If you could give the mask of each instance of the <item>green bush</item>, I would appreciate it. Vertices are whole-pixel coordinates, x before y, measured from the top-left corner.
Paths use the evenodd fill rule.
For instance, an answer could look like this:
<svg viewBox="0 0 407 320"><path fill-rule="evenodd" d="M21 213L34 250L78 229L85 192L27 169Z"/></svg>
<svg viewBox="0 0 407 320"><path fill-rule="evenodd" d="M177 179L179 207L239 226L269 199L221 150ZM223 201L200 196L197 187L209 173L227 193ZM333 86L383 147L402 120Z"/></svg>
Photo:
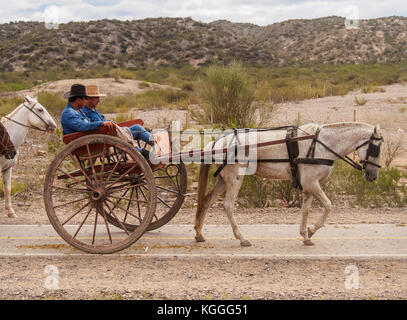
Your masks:
<svg viewBox="0 0 407 320"><path fill-rule="evenodd" d="M234 62L227 66L223 66L213 65L208 67L205 78L201 81L199 91L200 96L205 103L204 108L206 121L230 127L247 127L252 124L253 116L255 111L252 103L254 99L254 90L250 82L248 74L240 63Z"/></svg>
<svg viewBox="0 0 407 320"><path fill-rule="evenodd" d="M63 98L63 94L54 94L47 92L39 92L37 99L38 99L38 102L44 106L50 114L60 116L67 103L67 100Z"/></svg>

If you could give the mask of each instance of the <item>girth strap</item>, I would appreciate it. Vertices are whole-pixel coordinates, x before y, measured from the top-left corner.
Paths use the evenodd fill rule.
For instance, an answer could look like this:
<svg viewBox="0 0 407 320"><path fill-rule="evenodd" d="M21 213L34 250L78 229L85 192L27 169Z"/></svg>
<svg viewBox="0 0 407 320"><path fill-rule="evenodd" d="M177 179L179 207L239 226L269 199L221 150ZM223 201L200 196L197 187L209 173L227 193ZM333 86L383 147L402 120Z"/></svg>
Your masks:
<svg viewBox="0 0 407 320"><path fill-rule="evenodd" d="M297 141L294 142L290 139L297 136L297 129L295 126L294 128L287 130L286 139L286 143L288 155L288 159L290 164L290 168L292 177L292 184L294 188L298 188L302 191L302 187L300 181L300 174L298 169L298 165L295 161L299 154L299 150L298 143Z"/></svg>

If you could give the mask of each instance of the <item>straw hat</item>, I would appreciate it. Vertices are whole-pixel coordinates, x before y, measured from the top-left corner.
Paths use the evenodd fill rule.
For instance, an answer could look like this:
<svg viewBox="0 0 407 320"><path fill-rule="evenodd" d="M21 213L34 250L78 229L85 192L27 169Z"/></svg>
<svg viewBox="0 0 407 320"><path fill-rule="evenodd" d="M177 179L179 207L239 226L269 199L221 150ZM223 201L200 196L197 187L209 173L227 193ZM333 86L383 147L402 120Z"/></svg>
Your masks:
<svg viewBox="0 0 407 320"><path fill-rule="evenodd" d="M88 97L104 97L107 95L105 94L101 94L99 90L98 86L94 85L88 85L90 86L86 86L86 92Z"/></svg>

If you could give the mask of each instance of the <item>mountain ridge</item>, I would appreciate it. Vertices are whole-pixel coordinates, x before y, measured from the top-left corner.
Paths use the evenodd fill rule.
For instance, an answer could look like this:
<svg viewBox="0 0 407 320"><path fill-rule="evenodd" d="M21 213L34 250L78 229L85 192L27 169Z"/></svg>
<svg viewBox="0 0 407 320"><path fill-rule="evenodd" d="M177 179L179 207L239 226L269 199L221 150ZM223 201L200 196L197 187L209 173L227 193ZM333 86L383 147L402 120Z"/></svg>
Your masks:
<svg viewBox="0 0 407 320"><path fill-rule="evenodd" d="M359 29L345 29L345 18L334 16L314 19L294 19L263 26L247 23L235 23L224 20L218 20L208 23L199 22L189 18L149 18L140 20L124 21L103 19L86 22L71 22L59 25L58 29L49 31L42 22L13 22L0 25L0 71L32 71L58 67L64 69L84 69L101 66L116 68L145 68L151 65L168 65L179 66L187 64L198 66L214 63L227 63L235 58L248 65L261 66L282 66L315 63L341 64L348 63L395 63L407 60L407 17L396 16L359 21Z"/></svg>

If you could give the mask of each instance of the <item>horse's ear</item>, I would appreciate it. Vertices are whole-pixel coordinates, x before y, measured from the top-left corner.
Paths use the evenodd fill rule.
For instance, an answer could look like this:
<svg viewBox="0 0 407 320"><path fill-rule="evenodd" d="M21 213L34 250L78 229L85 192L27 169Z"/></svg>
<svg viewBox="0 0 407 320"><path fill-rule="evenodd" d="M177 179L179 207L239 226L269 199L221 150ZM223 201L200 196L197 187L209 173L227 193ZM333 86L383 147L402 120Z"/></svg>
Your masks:
<svg viewBox="0 0 407 320"><path fill-rule="evenodd" d="M26 94L25 99L27 102L32 102L33 98L32 99L30 95L27 95Z"/></svg>

